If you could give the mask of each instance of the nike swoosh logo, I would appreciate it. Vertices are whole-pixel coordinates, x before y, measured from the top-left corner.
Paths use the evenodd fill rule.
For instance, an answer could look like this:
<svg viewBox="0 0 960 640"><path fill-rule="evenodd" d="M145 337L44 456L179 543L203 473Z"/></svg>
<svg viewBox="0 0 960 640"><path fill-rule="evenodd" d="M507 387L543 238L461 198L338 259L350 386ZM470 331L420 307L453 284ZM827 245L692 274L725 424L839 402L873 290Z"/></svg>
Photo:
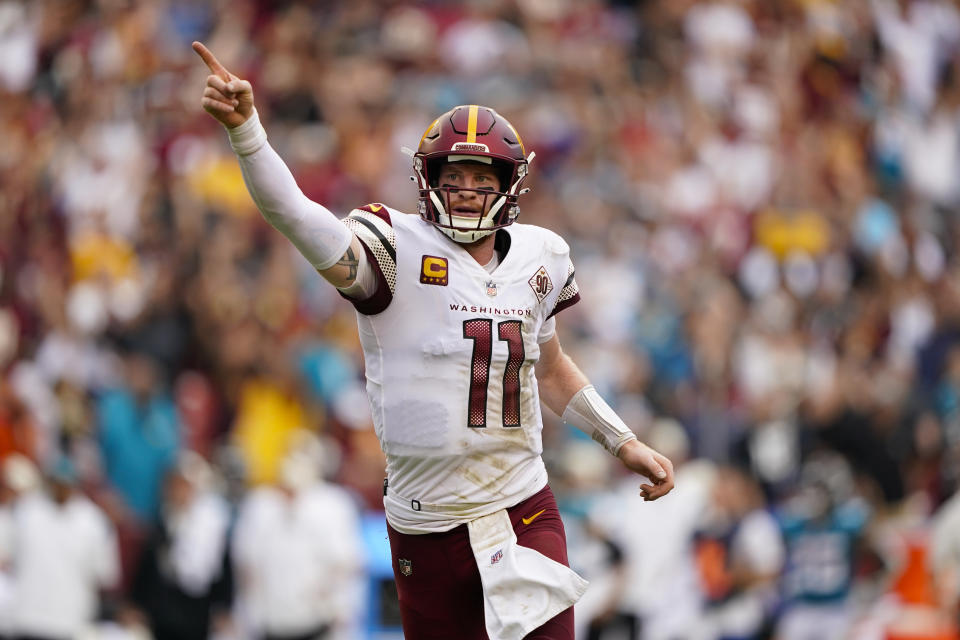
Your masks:
<svg viewBox="0 0 960 640"><path fill-rule="evenodd" d="M529 517L522 518L523 525L528 525L544 512L546 511L543 509Z"/></svg>

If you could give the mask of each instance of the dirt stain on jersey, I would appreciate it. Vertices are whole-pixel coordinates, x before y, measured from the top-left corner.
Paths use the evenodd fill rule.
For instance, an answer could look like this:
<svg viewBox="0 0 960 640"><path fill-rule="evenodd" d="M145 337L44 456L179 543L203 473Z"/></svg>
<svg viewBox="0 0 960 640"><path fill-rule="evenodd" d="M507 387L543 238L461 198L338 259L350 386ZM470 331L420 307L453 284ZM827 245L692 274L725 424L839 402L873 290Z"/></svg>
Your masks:
<svg viewBox="0 0 960 640"><path fill-rule="evenodd" d="M501 471L505 471L511 467L510 463L505 460L484 454L476 453L468 456L468 459L491 466Z"/></svg>
<svg viewBox="0 0 960 640"><path fill-rule="evenodd" d="M485 477L482 476L470 468L461 467L456 472L467 481L479 487L484 491L501 496L505 496L501 487L497 486L501 484L502 475L491 479L489 475ZM481 460L477 460L488 464L487 458Z"/></svg>
<svg viewBox="0 0 960 640"><path fill-rule="evenodd" d="M523 443L527 443L527 435L524 429L520 428L498 429L488 429L483 432L483 436L494 438L508 442Z"/></svg>

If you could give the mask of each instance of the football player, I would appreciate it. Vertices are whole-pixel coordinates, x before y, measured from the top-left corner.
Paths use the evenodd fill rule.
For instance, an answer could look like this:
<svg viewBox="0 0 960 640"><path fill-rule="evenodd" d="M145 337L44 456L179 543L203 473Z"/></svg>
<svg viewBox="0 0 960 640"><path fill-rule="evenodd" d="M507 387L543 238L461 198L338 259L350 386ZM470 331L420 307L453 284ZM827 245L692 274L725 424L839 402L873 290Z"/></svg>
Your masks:
<svg viewBox="0 0 960 640"><path fill-rule="evenodd" d="M404 631L407 638L573 638L573 605L587 585L568 568L564 531L542 459L540 401L595 439L630 470L649 479L639 489L646 500L659 499L674 487L671 461L640 442L561 349L553 316L580 299L567 244L555 232L515 222L531 158L513 125L492 109L476 105L458 106L430 123L412 157L419 196L418 215L406 215L378 202L355 209L342 221L301 192L285 164L271 147L256 112L251 84L230 73L201 42L192 46L210 69L202 99L203 109L225 126L253 199L262 213L355 308L365 357L367 387L375 428L387 461L384 500Z"/></svg>

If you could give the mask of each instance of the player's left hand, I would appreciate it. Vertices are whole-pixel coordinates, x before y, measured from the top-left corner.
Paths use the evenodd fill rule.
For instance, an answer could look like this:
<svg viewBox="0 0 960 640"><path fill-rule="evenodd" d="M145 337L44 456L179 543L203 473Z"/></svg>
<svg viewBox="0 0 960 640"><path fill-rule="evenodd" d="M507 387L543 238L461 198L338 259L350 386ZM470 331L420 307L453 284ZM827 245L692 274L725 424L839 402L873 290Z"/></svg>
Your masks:
<svg viewBox="0 0 960 640"><path fill-rule="evenodd" d="M672 462L667 458L638 440L631 440L623 445L620 450L618 456L623 464L632 471L647 478L651 484L642 484L640 488L640 495L646 500L655 500L670 492L674 486L674 474Z"/></svg>

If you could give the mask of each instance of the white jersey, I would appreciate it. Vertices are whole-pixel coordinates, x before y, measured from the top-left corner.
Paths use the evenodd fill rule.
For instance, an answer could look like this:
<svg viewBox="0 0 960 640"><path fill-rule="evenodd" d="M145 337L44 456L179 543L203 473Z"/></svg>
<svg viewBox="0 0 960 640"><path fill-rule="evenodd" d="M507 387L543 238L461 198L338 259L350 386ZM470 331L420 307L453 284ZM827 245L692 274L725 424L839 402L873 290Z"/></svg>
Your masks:
<svg viewBox="0 0 960 640"><path fill-rule="evenodd" d="M540 402L533 368L539 357L539 344L553 337L548 318L579 299L568 246L557 234L537 226L515 224L498 231L497 244L507 254L490 274L461 247L423 219L374 204L353 211L343 222L359 237L378 276L377 291L364 301L352 301L358 312L359 333L365 357L367 386L376 431L387 460L388 487L384 500L388 522L402 533L438 532L513 505L541 490L548 480L542 458Z"/></svg>

